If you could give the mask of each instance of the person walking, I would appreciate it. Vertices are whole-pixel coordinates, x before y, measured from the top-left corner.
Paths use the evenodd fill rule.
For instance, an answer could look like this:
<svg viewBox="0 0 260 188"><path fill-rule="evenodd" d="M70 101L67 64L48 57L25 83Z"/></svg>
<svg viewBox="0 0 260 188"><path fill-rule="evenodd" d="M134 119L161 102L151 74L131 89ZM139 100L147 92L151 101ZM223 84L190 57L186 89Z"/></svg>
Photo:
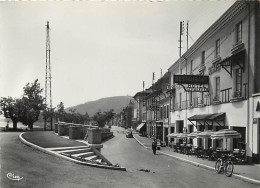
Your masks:
<svg viewBox="0 0 260 188"><path fill-rule="evenodd" d="M156 153L156 148L157 142L156 144L156 140L155 138L152 144L152 148L154 156Z"/></svg>

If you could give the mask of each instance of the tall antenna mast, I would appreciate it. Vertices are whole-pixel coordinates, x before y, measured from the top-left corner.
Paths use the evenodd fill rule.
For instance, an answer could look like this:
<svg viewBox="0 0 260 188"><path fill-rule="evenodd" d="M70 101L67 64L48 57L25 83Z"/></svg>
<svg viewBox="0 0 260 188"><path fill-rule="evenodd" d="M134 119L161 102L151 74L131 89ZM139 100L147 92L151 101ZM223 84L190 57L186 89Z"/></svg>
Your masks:
<svg viewBox="0 0 260 188"><path fill-rule="evenodd" d="M182 45L181 47L182 43L182 36L184 33L184 21L181 21L180 24L180 31L179 46L179 75L181 72L181 51Z"/></svg>
<svg viewBox="0 0 260 188"><path fill-rule="evenodd" d="M46 30L46 66L45 83L45 99L46 111L48 112L52 112L52 100L51 83L51 70L50 53L50 37L49 33L50 29L49 25L49 21L47 21ZM52 116L50 117L45 117L44 128L44 130L46 130L47 124L47 119L50 118L50 127L52 131Z"/></svg>

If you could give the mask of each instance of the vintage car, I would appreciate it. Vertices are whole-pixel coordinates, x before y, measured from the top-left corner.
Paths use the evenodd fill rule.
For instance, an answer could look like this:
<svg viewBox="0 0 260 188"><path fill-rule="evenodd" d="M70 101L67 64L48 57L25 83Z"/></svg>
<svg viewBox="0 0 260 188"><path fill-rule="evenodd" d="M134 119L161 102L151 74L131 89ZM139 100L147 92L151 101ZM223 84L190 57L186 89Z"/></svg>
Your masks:
<svg viewBox="0 0 260 188"><path fill-rule="evenodd" d="M126 133L126 137L129 138L133 138L133 136L132 131L127 131Z"/></svg>

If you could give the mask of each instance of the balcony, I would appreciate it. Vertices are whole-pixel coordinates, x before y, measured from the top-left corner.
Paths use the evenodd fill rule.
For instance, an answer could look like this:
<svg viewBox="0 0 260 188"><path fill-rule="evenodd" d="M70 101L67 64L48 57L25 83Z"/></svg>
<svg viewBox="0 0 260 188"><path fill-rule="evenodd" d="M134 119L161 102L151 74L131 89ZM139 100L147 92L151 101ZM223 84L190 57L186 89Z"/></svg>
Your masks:
<svg viewBox="0 0 260 188"><path fill-rule="evenodd" d="M242 91L235 91L234 94L233 94L231 99L230 100L231 103L241 101L244 99L242 95Z"/></svg>
<svg viewBox="0 0 260 188"><path fill-rule="evenodd" d="M241 41L237 42L234 46L233 44L233 48L231 50L232 54L234 54L243 49L244 47L244 43L241 42L243 41Z"/></svg>
<svg viewBox="0 0 260 188"><path fill-rule="evenodd" d="M193 109L194 108L192 103L189 103L188 105L188 109Z"/></svg>
<svg viewBox="0 0 260 188"><path fill-rule="evenodd" d="M181 105L182 104L176 103L175 104L174 110L177 111L181 111L182 110Z"/></svg>
<svg viewBox="0 0 260 188"><path fill-rule="evenodd" d="M214 104L212 105L217 105L221 104L221 102L219 96L215 96L213 99L212 103Z"/></svg>
<svg viewBox="0 0 260 188"><path fill-rule="evenodd" d="M201 64L199 67L198 71L201 72L205 70L206 68L205 64Z"/></svg>
<svg viewBox="0 0 260 188"><path fill-rule="evenodd" d="M207 106L206 105L204 102L204 100L200 100L198 104L198 106L199 108Z"/></svg>

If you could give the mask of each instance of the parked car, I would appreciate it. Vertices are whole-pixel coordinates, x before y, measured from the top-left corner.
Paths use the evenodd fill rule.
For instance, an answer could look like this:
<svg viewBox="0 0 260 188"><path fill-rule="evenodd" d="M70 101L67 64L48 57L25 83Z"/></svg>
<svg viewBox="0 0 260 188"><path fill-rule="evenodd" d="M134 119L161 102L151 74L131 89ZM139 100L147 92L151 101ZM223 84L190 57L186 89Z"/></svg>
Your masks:
<svg viewBox="0 0 260 188"><path fill-rule="evenodd" d="M126 133L126 137L129 138L133 138L133 135L131 131L127 131Z"/></svg>

